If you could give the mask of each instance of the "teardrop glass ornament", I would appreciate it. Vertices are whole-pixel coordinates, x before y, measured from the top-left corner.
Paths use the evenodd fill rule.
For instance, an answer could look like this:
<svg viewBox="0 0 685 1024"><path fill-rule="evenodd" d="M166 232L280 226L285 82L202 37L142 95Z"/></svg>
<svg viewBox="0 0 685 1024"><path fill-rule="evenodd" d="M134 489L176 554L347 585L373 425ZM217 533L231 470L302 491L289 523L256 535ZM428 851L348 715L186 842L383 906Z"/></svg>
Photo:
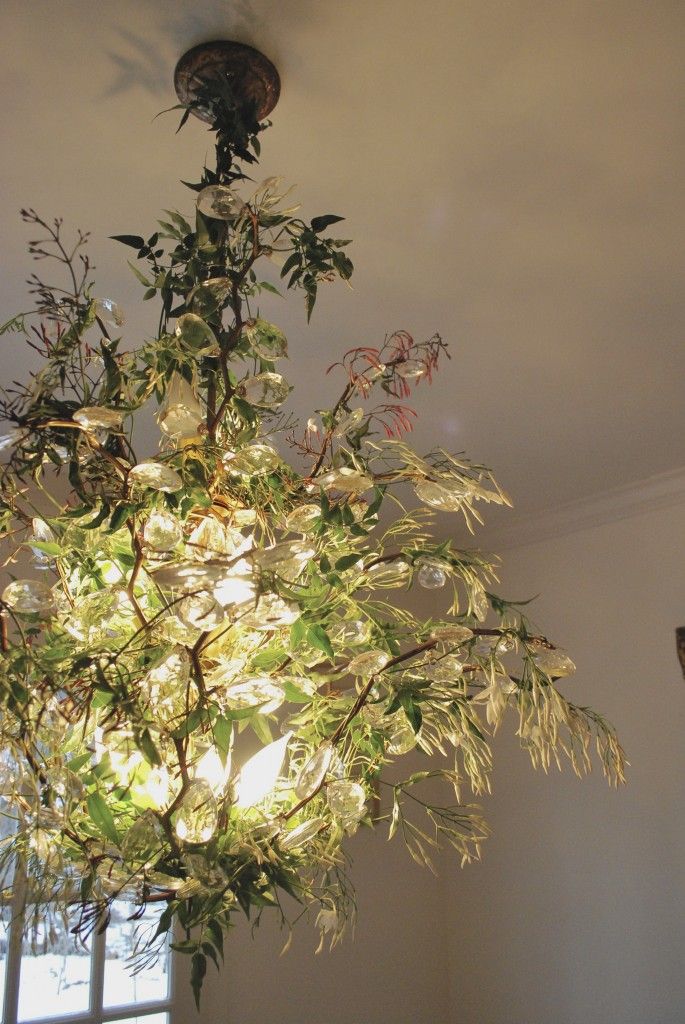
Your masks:
<svg viewBox="0 0 685 1024"><path fill-rule="evenodd" d="M175 830L178 837L183 841L194 844L208 842L213 836L218 824L218 808L217 801L209 784L203 780L195 780L190 783L180 803L175 823Z"/></svg>
<svg viewBox="0 0 685 1024"><path fill-rule="evenodd" d="M331 763L333 757L334 749L330 743L325 742L318 749L305 763L298 774L294 789L296 797L300 800L306 799L313 795L321 786Z"/></svg>

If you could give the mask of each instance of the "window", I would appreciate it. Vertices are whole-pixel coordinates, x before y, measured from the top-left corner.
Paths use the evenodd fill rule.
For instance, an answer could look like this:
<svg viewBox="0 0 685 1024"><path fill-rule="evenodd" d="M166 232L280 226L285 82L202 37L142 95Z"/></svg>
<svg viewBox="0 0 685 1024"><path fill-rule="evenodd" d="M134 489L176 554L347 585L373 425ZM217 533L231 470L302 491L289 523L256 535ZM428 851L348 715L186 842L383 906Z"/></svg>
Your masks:
<svg viewBox="0 0 685 1024"><path fill-rule="evenodd" d="M124 900L114 902L110 924L102 935L93 935L86 947L72 935L66 922L48 915L22 939L22 920L15 910L6 909L4 923L0 924L0 982L3 1000L3 1024L28 1024L37 1020L43 1024L58 1024L66 1019L72 1024L171 1024L170 1014L172 1009L171 958L168 950L151 969L132 975L127 961L133 949L137 932L154 926L158 912L148 908L141 919L129 920L136 908ZM15 905L19 908L21 897L20 886L16 886Z"/></svg>

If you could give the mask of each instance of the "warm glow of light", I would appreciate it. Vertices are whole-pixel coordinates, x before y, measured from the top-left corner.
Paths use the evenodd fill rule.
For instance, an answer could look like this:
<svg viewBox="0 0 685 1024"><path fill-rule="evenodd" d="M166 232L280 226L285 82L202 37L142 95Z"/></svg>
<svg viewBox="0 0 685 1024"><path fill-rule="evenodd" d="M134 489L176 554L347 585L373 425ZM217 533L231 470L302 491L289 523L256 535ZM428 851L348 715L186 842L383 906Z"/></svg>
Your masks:
<svg viewBox="0 0 685 1024"><path fill-rule="evenodd" d="M285 756L287 745L293 733L289 732L280 739L266 746L247 761L241 770L236 784L236 806L243 808L252 807L264 799L274 788L280 773Z"/></svg>
<svg viewBox="0 0 685 1024"><path fill-rule="evenodd" d="M210 747L198 761L195 767L195 778L206 781L210 786L215 794L219 794L225 787L230 776L231 764L230 753L224 766L215 748Z"/></svg>

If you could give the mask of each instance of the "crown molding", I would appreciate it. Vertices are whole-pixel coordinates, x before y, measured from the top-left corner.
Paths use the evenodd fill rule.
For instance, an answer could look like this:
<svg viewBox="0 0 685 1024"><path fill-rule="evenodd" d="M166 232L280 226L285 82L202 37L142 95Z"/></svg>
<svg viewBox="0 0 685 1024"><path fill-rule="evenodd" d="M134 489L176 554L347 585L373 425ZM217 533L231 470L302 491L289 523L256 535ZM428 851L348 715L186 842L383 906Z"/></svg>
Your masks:
<svg viewBox="0 0 685 1024"><path fill-rule="evenodd" d="M479 538L479 546L504 550L532 544L660 509L685 503L685 466L621 486L603 491L578 500L520 517L490 531L483 531Z"/></svg>

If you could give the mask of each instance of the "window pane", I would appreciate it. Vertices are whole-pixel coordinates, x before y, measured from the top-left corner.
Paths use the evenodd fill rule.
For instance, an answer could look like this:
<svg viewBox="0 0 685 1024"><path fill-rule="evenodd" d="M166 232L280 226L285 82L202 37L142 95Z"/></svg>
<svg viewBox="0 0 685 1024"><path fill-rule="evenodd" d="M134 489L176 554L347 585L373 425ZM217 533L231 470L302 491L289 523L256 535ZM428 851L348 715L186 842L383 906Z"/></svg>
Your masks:
<svg viewBox="0 0 685 1024"><path fill-rule="evenodd" d="M168 1014L164 1013L158 1013L145 1016L144 1015L117 1020L112 1024L168 1024Z"/></svg>
<svg viewBox="0 0 685 1024"><path fill-rule="evenodd" d="M69 933L70 922L58 914L44 913L40 920L33 923L23 943L20 979L18 1017L21 1022L48 1016L60 1016L88 1009L90 985L90 944L84 946L79 939Z"/></svg>
<svg viewBox="0 0 685 1024"><path fill-rule="evenodd" d="M169 994L169 950L164 946L158 959L132 976L130 958L137 946L154 934L162 908L147 908L142 917L129 921L130 916L138 914L141 908L122 900L113 903L106 944L103 1005L107 1007L164 1000ZM158 1024L155 1017L145 1017L146 1021Z"/></svg>

